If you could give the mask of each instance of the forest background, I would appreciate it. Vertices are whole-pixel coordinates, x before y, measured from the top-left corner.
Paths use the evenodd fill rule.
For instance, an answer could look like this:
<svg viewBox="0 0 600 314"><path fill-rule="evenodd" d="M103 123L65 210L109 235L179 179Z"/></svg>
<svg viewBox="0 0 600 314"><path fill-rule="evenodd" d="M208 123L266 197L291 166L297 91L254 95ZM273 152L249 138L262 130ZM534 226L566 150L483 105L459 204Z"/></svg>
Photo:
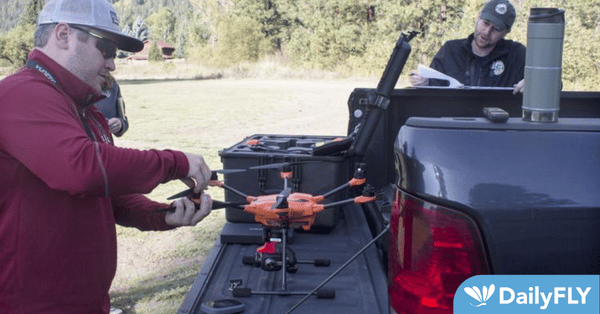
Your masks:
<svg viewBox="0 0 600 314"><path fill-rule="evenodd" d="M302 71L307 69L337 72L344 76L377 77L382 73L394 44L402 32L419 31L419 35L411 41L413 50L406 66L411 70L419 63L428 64L445 40L465 37L473 31L477 15L484 4L484 0L224 0L107 0L113 2L119 14L123 30L141 39L159 39L175 46L175 57L190 63L221 69L267 61ZM566 24L563 58L563 82L565 90L595 90L600 82L600 0L511 0L517 11L516 21L508 38L527 44L527 22L531 7L557 7L565 10ZM24 63L32 46L32 36L37 15L45 0L1 0L0 5L0 66L6 71L13 71ZM118 56L125 59L125 52Z"/></svg>

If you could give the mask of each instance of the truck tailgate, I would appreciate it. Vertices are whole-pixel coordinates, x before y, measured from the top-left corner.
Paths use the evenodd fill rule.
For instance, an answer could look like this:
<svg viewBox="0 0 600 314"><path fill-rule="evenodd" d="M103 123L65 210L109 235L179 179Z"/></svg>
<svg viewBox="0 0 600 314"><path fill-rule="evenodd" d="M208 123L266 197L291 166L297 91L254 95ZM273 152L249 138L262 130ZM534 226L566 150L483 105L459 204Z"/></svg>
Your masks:
<svg viewBox="0 0 600 314"><path fill-rule="evenodd" d="M511 118L505 123L494 123L482 118L419 118L413 117L401 128L396 145L397 154L401 170L397 185L403 190L435 203L449 207L471 216L478 223L486 243L493 274L596 274L600 269L600 219L600 182L600 153L597 146L600 141L600 119L576 118L562 118L556 123L528 123L519 118Z"/></svg>
<svg viewBox="0 0 600 314"><path fill-rule="evenodd" d="M262 295L253 295L247 298L234 298L230 289L230 280L241 279L243 283L241 287L250 288L254 291L282 291L282 278L281 271L269 271L242 264L242 257L254 255L258 244L240 244L222 243L218 240L188 293L178 313L201 313L201 303L222 299L235 299L245 304L245 313L286 313L304 297L303 295L284 296ZM357 205L348 205L341 210L342 216L337 225L327 234L295 232L290 248L295 251L298 260L331 259L330 267L317 267L305 264L298 264L298 271L294 274L287 274L287 290L294 292L298 291L305 292L311 291L338 269L366 244L373 239L368 227L361 207ZM322 299L312 296L296 309L293 313L388 313L387 281L386 274L377 249L371 246L323 287L335 289L335 299Z"/></svg>

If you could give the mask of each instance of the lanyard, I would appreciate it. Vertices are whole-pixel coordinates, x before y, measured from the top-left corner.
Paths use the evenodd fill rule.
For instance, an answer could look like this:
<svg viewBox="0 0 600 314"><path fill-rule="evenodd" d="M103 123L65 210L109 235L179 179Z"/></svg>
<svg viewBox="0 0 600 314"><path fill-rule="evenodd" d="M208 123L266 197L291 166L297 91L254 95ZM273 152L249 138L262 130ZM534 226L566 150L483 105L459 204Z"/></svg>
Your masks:
<svg viewBox="0 0 600 314"><path fill-rule="evenodd" d="M34 60L29 59L24 66L38 71L46 77L50 81L55 84L58 88L62 89L55 76L49 71L44 67ZM87 123L87 119L86 119L84 114L78 109L76 105L73 105L78 115L89 138L94 141L98 141L96 137L91 131ZM97 128L101 134L102 140L106 143L112 144L112 141L110 137L106 135L102 128L97 121L93 120L97 124Z"/></svg>
<svg viewBox="0 0 600 314"><path fill-rule="evenodd" d="M50 81L58 86L60 86L59 85L54 75L51 73L37 62L37 61L29 59L26 63L25 66L29 68L34 69L38 71L44 75Z"/></svg>

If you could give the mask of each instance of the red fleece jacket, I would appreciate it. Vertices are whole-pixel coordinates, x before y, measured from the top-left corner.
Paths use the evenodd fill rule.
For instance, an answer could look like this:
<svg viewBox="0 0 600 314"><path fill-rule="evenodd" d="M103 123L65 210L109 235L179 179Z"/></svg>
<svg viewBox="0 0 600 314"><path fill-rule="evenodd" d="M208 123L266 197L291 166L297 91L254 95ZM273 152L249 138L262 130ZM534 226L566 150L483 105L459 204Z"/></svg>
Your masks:
<svg viewBox="0 0 600 314"><path fill-rule="evenodd" d="M173 228L165 224L165 214L153 210L167 206L150 200L140 194L151 192L158 184L187 176L188 168L187 158L181 152L165 150L151 150L145 151L115 147L111 143L111 136L105 118L91 104L102 97L93 89L39 51L35 50L29 57L49 71L57 80L55 84L38 70L27 67L0 82L0 313L40 313L53 314L108 313L109 305L108 293L116 268L116 238L115 223L144 230L165 230ZM90 139L75 108L81 110L95 140Z"/></svg>

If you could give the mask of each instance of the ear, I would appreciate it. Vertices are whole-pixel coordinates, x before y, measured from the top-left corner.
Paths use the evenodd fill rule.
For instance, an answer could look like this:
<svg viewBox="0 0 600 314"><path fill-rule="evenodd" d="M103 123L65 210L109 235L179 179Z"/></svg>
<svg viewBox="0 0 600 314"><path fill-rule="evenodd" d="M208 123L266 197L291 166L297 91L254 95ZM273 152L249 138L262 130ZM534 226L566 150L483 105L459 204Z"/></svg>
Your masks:
<svg viewBox="0 0 600 314"><path fill-rule="evenodd" d="M71 40L71 36L74 32L74 29L70 28L67 24L63 23L58 23L52 32L52 36L55 42L56 42L56 46L60 49L65 49L65 50L69 49L69 45L72 43Z"/></svg>

